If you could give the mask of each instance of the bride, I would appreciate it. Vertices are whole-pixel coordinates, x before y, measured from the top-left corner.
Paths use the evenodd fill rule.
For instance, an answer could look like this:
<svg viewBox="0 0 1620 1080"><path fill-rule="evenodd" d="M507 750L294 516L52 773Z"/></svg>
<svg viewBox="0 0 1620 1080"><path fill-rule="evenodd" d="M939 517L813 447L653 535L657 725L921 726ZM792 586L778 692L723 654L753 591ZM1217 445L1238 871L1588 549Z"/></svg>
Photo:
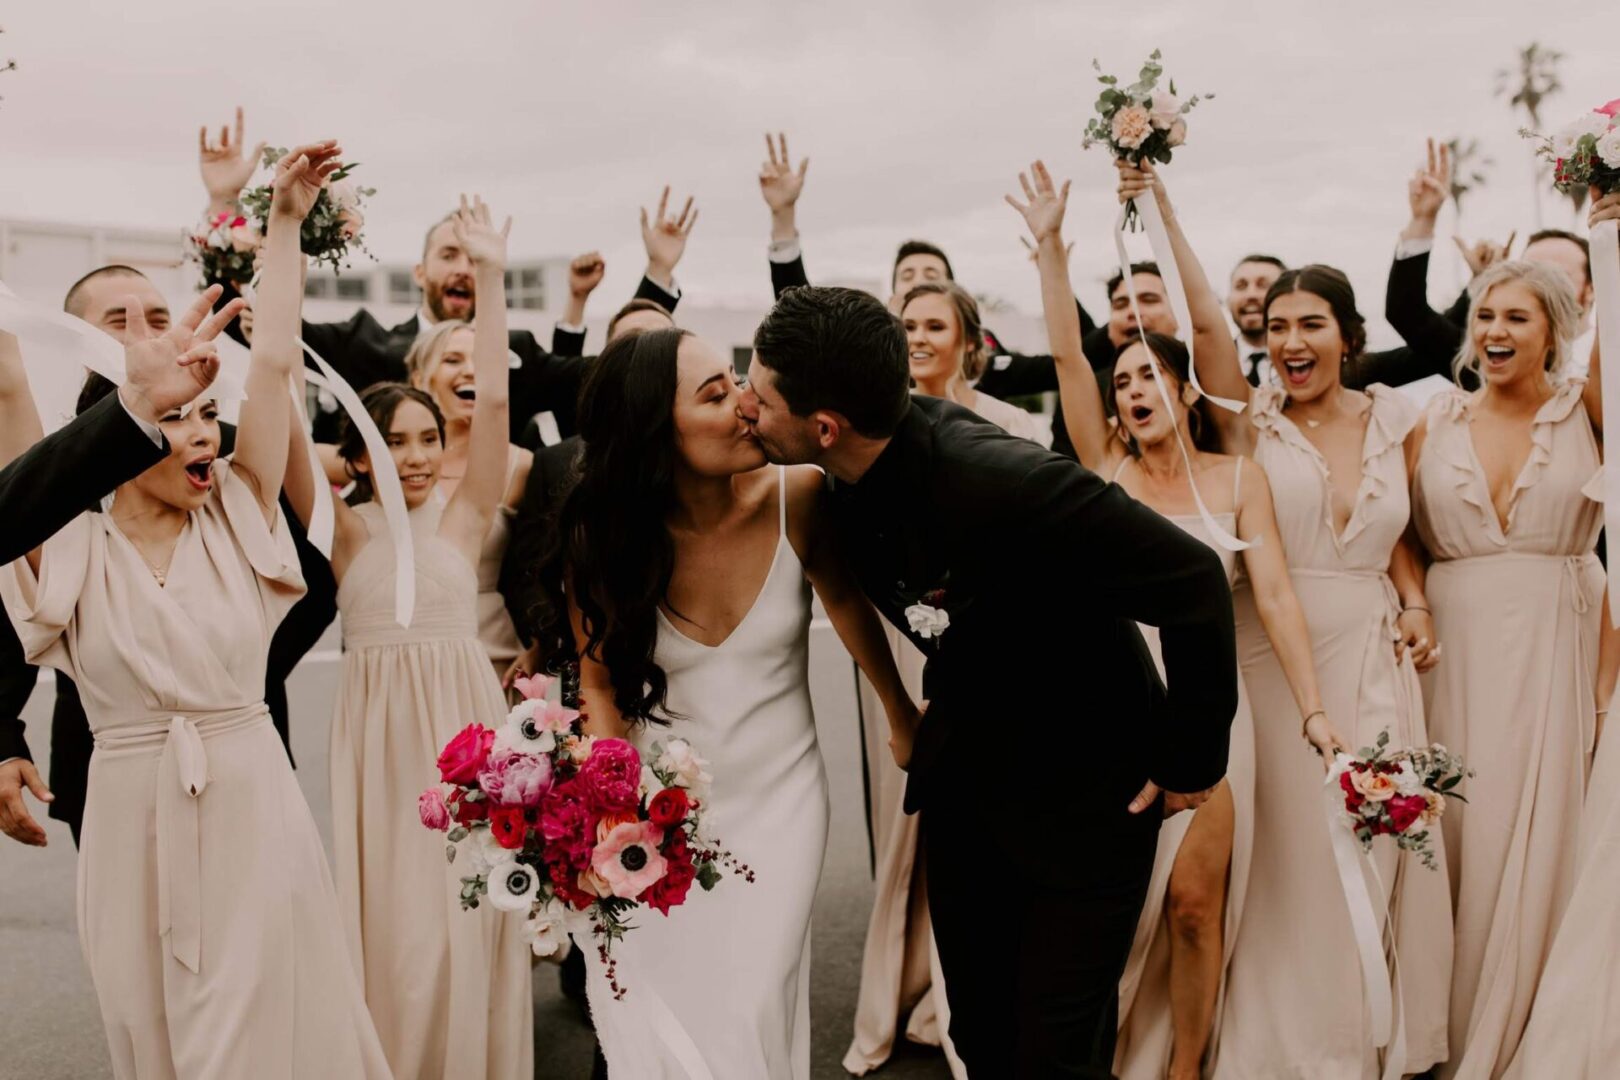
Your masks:
<svg viewBox="0 0 1620 1080"><path fill-rule="evenodd" d="M807 679L812 585L841 638L876 687L891 724L895 754L904 761L919 714L905 693L875 614L836 558L818 510L823 484L817 469L769 467L740 414L741 386L735 371L712 347L683 330L665 329L624 336L601 353L583 389L578 421L584 447L578 480L559 511L555 548L546 561L548 656L577 656L586 733L628 739L644 752L671 735L689 739L713 775L705 827L755 874L752 882L728 875L713 893L695 892L667 917L646 909L613 952L624 997L614 1001L594 942L585 942L593 1020L612 1077L804 1080L809 1076L808 962L810 917L827 839L829 804Z"/></svg>

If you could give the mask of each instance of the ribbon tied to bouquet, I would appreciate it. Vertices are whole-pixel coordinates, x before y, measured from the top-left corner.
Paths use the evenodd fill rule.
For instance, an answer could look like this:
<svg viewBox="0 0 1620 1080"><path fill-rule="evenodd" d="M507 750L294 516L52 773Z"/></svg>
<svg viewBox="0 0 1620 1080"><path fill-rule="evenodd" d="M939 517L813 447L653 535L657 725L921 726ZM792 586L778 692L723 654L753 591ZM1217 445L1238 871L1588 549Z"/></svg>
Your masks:
<svg viewBox="0 0 1620 1080"><path fill-rule="evenodd" d="M1589 236L1591 275L1602 372L1602 416L1607 423L1620 423L1620 221L1606 220L1594 225ZM1620 537L1620 464L1607 459L1603 466L1604 521L1607 537ZM1620 577L1617 560L1610 558L1608 570L1611 596ZM1620 604L1611 604L1611 625L1620 629Z"/></svg>

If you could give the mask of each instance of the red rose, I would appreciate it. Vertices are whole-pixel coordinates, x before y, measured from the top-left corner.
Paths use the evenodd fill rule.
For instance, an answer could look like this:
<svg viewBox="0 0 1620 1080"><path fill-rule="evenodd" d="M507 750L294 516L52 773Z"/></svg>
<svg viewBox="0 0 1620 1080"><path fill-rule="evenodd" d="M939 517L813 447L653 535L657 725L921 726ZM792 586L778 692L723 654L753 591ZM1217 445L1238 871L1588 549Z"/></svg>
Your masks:
<svg viewBox="0 0 1620 1080"><path fill-rule="evenodd" d="M661 789L650 801L648 809L649 818L654 824L665 827L679 825L686 819L690 804L686 791L678 786Z"/></svg>
<svg viewBox="0 0 1620 1080"><path fill-rule="evenodd" d="M489 814L489 804L487 800L467 800L461 792L452 793L449 803L454 817L459 824L468 825L487 819Z"/></svg>
<svg viewBox="0 0 1620 1080"><path fill-rule="evenodd" d="M528 825L524 817L524 807L495 807L490 812L490 827L499 844L505 849L514 850L522 848L527 837Z"/></svg>
<svg viewBox="0 0 1620 1080"><path fill-rule="evenodd" d="M695 868L683 833L678 833L665 852L667 867L664 877L641 893L637 899L667 916L670 908L683 903L696 876Z"/></svg>
<svg viewBox="0 0 1620 1080"><path fill-rule="evenodd" d="M578 872L562 862L548 862L547 871L557 896L577 910L586 910L598 898L582 889L578 886Z"/></svg>
<svg viewBox="0 0 1620 1080"><path fill-rule="evenodd" d="M1341 774L1339 783L1346 796L1346 805L1349 810L1358 811L1365 801L1364 796L1353 786L1352 772L1347 770Z"/></svg>
<svg viewBox="0 0 1620 1080"><path fill-rule="evenodd" d="M1390 799L1386 811L1391 822L1393 833L1404 833L1423 813L1427 808L1427 799L1419 794L1409 796L1396 796Z"/></svg>
<svg viewBox="0 0 1620 1080"><path fill-rule="evenodd" d="M495 731L475 723L469 725L454 737L443 749L437 760L443 782L463 785L472 785L486 762L495 739Z"/></svg>

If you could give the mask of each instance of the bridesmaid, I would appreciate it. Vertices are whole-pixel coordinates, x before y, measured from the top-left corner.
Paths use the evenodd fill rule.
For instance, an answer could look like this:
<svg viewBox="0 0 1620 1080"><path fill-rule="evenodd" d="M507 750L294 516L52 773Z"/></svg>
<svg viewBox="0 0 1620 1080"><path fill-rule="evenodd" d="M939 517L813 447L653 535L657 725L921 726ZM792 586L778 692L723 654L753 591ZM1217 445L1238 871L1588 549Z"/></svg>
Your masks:
<svg viewBox="0 0 1620 1080"><path fill-rule="evenodd" d="M1266 474L1250 460L1215 452L1217 428L1188 382L1188 351L1175 339L1151 333L1119 348L1106 402L1084 352L1061 231L1069 185L1057 190L1043 162L1034 163L1031 176L1019 176L1028 204L1007 199L1023 215L1034 237L1049 335L1071 439L1081 462L1214 548L1235 575L1236 554L1219 546L1193 502L1195 484L1215 520L1228 534L1250 538L1243 559L1260 619L1293 694L1305 740L1328 758L1344 746L1323 709L1305 618L1289 577ZM1217 795L1194 812L1175 816L1161 828L1153 881L1122 984L1116 1070L1122 1078L1198 1078L1214 1065L1217 1009L1245 894L1254 822L1254 736L1249 704L1240 684L1240 704L1232 727L1231 762ZM1193 311L1199 352L1236 355L1218 308ZM1190 297L1195 306L1216 302L1207 288ZM1158 657L1157 633L1143 626L1144 638ZM1172 397L1162 396L1154 365ZM1187 441L1187 457L1178 444L1178 430Z"/></svg>
<svg viewBox="0 0 1620 1080"><path fill-rule="evenodd" d="M507 714L497 679L478 639L476 567L507 480L507 336L504 304L492 304L480 315L472 352L477 391L468 437L467 471L454 496L441 507L433 498L443 454L444 421L431 397L419 389L387 382L370 387L361 398L391 450L410 513L416 565L416 606L410 627L395 623L394 554L381 507L371 500L351 508L331 494L336 520L332 560L345 639L345 665L330 737L334 854L346 930L381 1043L397 1076L419 1078L528 1076L534 1070L530 962L521 940L522 920L485 906L475 912L461 910L459 884L444 859L443 846L418 821L416 797L439 777L435 762L440 748L470 721L498 728ZM507 230L493 228L487 206L464 201L453 222L458 242L472 259L479 289L485 296L502 296ZM306 523L317 494L302 454L295 454L288 478L289 498ZM352 424L340 448L362 491L372 496L370 458Z"/></svg>
<svg viewBox="0 0 1620 1080"><path fill-rule="evenodd" d="M444 419L443 452L432 500L441 508L452 498L467 469L471 426L477 395L473 366L474 332L471 325L461 320L447 320L437 323L415 340L405 359L411 385L430 394ZM533 673L533 658L519 659L524 650L498 587L502 562L510 539L511 522L526 485L533 458L531 452L518 446L507 446L506 486L480 550L477 566L478 588L478 636L505 689L511 687L513 676Z"/></svg>
<svg viewBox="0 0 1620 1080"><path fill-rule="evenodd" d="M1467 784L1467 802L1449 806L1443 823L1456 915L1456 953L1451 996L1451 1043L1461 1051L1442 1076L1495 1079L1512 1059L1575 876L1577 833L1595 722L1599 629L1606 582L1594 548L1602 522L1594 484L1599 478L1602 423L1599 376L1555 383L1552 373L1563 370L1580 311L1563 272L1540 264L1509 262L1492 267L1473 282L1467 339L1457 363L1479 375L1479 391L1452 390L1431 403L1412 438L1414 524L1433 561L1427 578L1439 639L1447 644L1447 662L1433 677L1430 723L1433 736L1461 755L1476 774Z"/></svg>
<svg viewBox="0 0 1620 1080"><path fill-rule="evenodd" d="M0 576L0 590L30 661L55 667L76 682L94 733L79 861L79 931L106 1028L113 1073L122 1080L187 1077L322 1076L385 1078L390 1075L351 966L345 960L337 900L318 832L262 700L270 635L305 589L293 540L277 505L289 443L288 378L298 361L300 227L341 151L330 141L293 149L276 166L255 337L233 461L216 460L221 437L216 404L206 397L160 418L169 456L116 491L110 510L82 516ZM129 306L131 348L199 355L240 308L230 304L204 322L216 285L162 338L149 338L138 301ZM22 415L0 415L0 454L11 458L39 433L38 415L24 402ZM93 375L81 395L81 411L115 388Z"/></svg>
<svg viewBox="0 0 1620 1080"><path fill-rule="evenodd" d="M1252 388L1232 352L1198 349L1197 372L1210 393L1248 403L1243 413L1211 409L1224 450L1253 458L1269 481L1294 590L1304 611L1324 705L1353 747L1369 746L1386 729L1396 747L1427 744L1416 674L1437 662L1420 564L1406 539L1410 501L1402 446L1417 417L1399 394L1377 384L1364 393L1343 388L1339 372L1363 350L1365 334L1349 283L1338 270L1313 265L1281 276L1265 300L1268 345L1281 387ZM1256 619L1257 596L1237 597L1238 645L1254 721L1256 758L1253 854L1243 915L1228 968L1215 1077L1237 1080L1376 1078L1381 1056L1371 1038L1350 920L1331 849L1320 770L1303 762L1297 743L1298 706L1279 659ZM1419 1073L1446 1058L1446 999L1451 967L1451 926L1446 881L1385 841L1374 851L1400 961L1404 1074ZM1157 199L1193 312L1196 340L1224 332L1218 306L1154 170L1122 167L1121 196Z"/></svg>
<svg viewBox="0 0 1620 1080"><path fill-rule="evenodd" d="M892 1054L901 1013L911 1010L905 1037L923 1045L942 1046L955 1080L967 1075L948 1038L949 1014L918 860L918 818L902 812L905 773L895 764L886 744L883 725L867 723L863 725L873 844L876 852L876 894L865 943L853 1039L842 1063L847 1071L860 1076L881 1066ZM988 362L977 301L952 281L919 284L904 295L901 305L915 393L952 400L1012 434L1048 445L1050 440L1031 413L972 388ZM882 624L906 690L914 700L921 700L924 656L891 625ZM862 717L882 717L883 703L864 675L857 675Z"/></svg>

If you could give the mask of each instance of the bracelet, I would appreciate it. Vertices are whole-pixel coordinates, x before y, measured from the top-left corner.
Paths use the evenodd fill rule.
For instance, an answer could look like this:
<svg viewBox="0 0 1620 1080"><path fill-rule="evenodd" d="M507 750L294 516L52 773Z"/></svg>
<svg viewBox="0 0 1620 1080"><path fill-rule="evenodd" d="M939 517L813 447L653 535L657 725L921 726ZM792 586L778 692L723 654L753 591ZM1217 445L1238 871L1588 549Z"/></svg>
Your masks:
<svg viewBox="0 0 1620 1080"><path fill-rule="evenodd" d="M1326 717L1326 710L1319 709L1305 716L1302 722L1301 733L1302 737L1309 738L1306 734L1306 729L1310 720L1318 716Z"/></svg>
<svg viewBox="0 0 1620 1080"><path fill-rule="evenodd" d="M1409 611L1419 611L1432 615L1432 613L1428 607L1417 605L1411 605L1402 608L1401 613L1403 614Z"/></svg>

